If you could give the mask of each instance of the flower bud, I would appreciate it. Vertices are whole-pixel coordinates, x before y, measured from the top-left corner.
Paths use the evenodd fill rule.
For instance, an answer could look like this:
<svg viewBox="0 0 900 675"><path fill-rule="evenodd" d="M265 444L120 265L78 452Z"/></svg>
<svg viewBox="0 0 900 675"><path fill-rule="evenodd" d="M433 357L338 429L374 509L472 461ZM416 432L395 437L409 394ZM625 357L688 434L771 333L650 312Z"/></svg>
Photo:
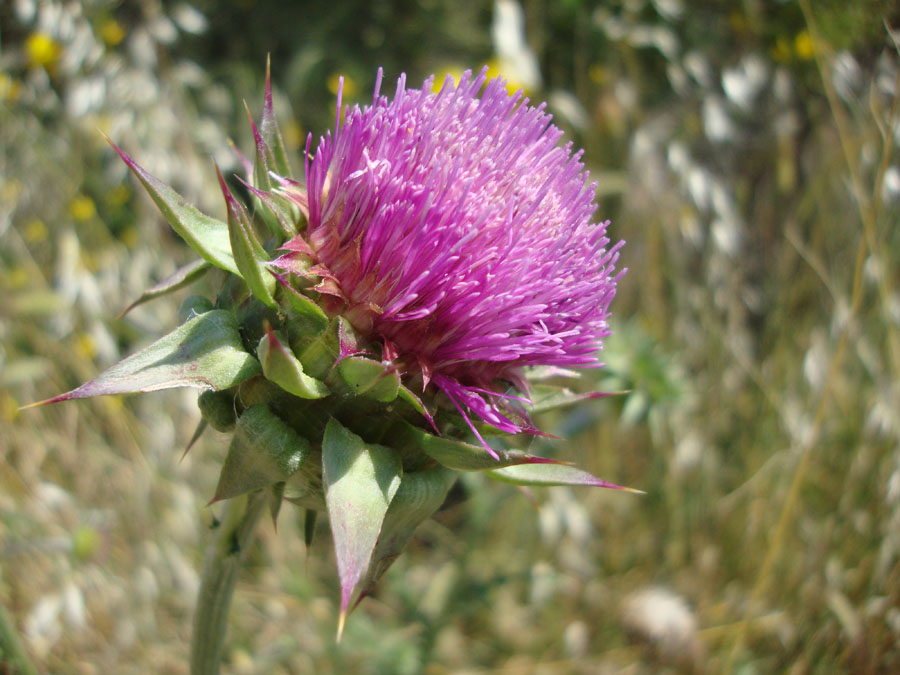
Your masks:
<svg viewBox="0 0 900 675"><path fill-rule="evenodd" d="M205 390L198 396L198 406L204 420L215 430L221 432L229 432L234 429L237 418L235 407L235 399L233 390L219 391Z"/></svg>

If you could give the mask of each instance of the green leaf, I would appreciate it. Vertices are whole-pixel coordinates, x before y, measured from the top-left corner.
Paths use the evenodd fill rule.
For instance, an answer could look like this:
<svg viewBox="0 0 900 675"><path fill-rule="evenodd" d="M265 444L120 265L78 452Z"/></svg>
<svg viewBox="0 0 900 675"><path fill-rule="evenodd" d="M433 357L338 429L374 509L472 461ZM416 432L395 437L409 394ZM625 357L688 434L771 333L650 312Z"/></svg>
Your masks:
<svg viewBox="0 0 900 675"><path fill-rule="evenodd" d="M266 305L272 308L277 307L274 298L275 279L268 271L266 265L269 257L256 237L249 218L243 206L233 197L217 167L216 171L225 200L228 213L228 230L233 256L239 270L252 294Z"/></svg>
<svg viewBox="0 0 900 675"><path fill-rule="evenodd" d="M414 446L447 468L459 471L480 471L522 464L547 464L555 461L514 450L494 450L498 458L492 457L484 447L474 445L457 440L431 434L407 422L400 420L396 428L400 430L397 441Z"/></svg>
<svg viewBox="0 0 900 675"><path fill-rule="evenodd" d="M270 150L261 136L245 100L244 106L254 139L256 154L253 170L253 186L259 189L268 191L272 189L272 185L269 173L269 165L274 159Z"/></svg>
<svg viewBox="0 0 900 675"><path fill-rule="evenodd" d="M528 381L532 383L545 381L561 377L569 379L577 379L581 377L581 371L555 366L532 366L525 368L525 375Z"/></svg>
<svg viewBox="0 0 900 675"><path fill-rule="evenodd" d="M248 187L253 198L254 207L271 233L279 243L296 234L296 228L287 227L287 221L282 221L275 209L269 208L262 196L272 191L273 185L269 173L269 168L274 161L271 150L261 136L254 122L248 106L245 101L245 109L254 139L256 150L256 157L253 168L252 183Z"/></svg>
<svg viewBox="0 0 900 675"><path fill-rule="evenodd" d="M339 362L337 370L350 393L372 399L383 403L387 403L394 400L399 393L400 381L399 374L394 370L386 367L381 362L363 357L350 356L343 359Z"/></svg>
<svg viewBox="0 0 900 675"><path fill-rule="evenodd" d="M502 482L523 486L558 486L562 485L602 487L642 494L642 491L614 484L596 477L588 472L573 466L564 464L532 464L528 465L511 466L486 472L488 476Z"/></svg>
<svg viewBox="0 0 900 675"><path fill-rule="evenodd" d="M401 484L402 467L399 455L389 448L368 443L331 418L326 427L322 443L322 457L325 498L334 540L341 587L341 616L338 629L340 635L352 595L368 566L388 508Z"/></svg>
<svg viewBox="0 0 900 675"><path fill-rule="evenodd" d="M291 173L283 140L274 113L272 97L270 72L267 66L265 102L259 128L255 124L248 107L247 113L255 143L256 157L252 174L253 185L250 191L254 198L254 203L260 215L272 234L279 242L294 236L298 230L297 226L299 213L292 208L289 201L274 196L271 192L274 186L270 173L272 171L290 180Z"/></svg>
<svg viewBox="0 0 900 675"><path fill-rule="evenodd" d="M377 582L403 550L416 529L423 521L432 516L443 503L447 493L456 479L456 474L439 466L412 473L405 473L399 488L386 513L379 537L366 576L361 585L360 598L372 591Z"/></svg>
<svg viewBox="0 0 900 675"><path fill-rule="evenodd" d="M596 399L619 394L625 392L600 392L576 393L567 387L542 384L536 384L531 387L530 396L532 404L529 408L531 413L537 413L555 409L570 405L586 400Z"/></svg>
<svg viewBox="0 0 900 675"><path fill-rule="evenodd" d="M324 397L330 394L328 387L321 381L305 374L301 363L288 347L281 342L276 334L267 324L266 328L267 334L262 337L257 348L257 356L261 364L265 377L293 395L306 399L315 399Z"/></svg>
<svg viewBox="0 0 900 675"><path fill-rule="evenodd" d="M205 274L210 267L209 263L203 260L197 260L180 268L153 286L142 293L140 297L130 304L119 316L120 318L136 307L152 299L166 295L182 288L192 283Z"/></svg>
<svg viewBox="0 0 900 675"><path fill-rule="evenodd" d="M199 256L211 264L241 277L231 251L231 244L227 224L218 220L207 216L191 205L178 193L148 173L111 141L106 139L132 171L172 227Z"/></svg>
<svg viewBox="0 0 900 675"><path fill-rule="evenodd" d="M259 129L262 138L271 153L271 158L267 158L267 163L281 176L291 179L292 175L284 142L274 112L270 72L270 62L267 58L265 94L265 101Z"/></svg>
<svg viewBox="0 0 900 675"><path fill-rule="evenodd" d="M227 389L261 372L260 363L244 350L236 322L231 313L223 310L213 310L200 315L180 326L171 333L138 352L128 357L85 384L69 392L34 405L112 394L147 392L177 387L195 387L218 390Z"/></svg>
<svg viewBox="0 0 900 675"><path fill-rule="evenodd" d="M213 501L230 498L257 489L271 486L286 481L300 468L309 453L310 443L287 425L263 404L249 407L239 418L220 476Z"/></svg>
<svg viewBox="0 0 900 675"><path fill-rule="evenodd" d="M208 426L208 422L204 419L201 419L196 428L191 438L188 442L182 456L182 460L193 446L199 439Z"/></svg>

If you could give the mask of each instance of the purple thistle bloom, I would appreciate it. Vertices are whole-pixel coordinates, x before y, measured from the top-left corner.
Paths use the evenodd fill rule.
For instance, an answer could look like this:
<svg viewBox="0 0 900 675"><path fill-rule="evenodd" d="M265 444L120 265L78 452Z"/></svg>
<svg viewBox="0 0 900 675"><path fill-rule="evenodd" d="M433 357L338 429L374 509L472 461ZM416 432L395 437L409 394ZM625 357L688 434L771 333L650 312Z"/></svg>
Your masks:
<svg viewBox="0 0 900 675"><path fill-rule="evenodd" d="M509 382L527 396L523 366L593 367L601 365L596 355L609 331L607 311L622 272L614 271L621 242L610 248L605 223L593 223L594 187L580 160L582 153L558 144L562 134L542 105L532 108L520 92L509 96L504 81L466 72L457 84L448 76L438 94L432 93L432 77L418 89L407 89L401 75L392 101L379 94L382 75L380 69L371 106L347 108L340 126L340 94L335 132L322 137L313 156L307 141L306 194L286 184L283 194L291 195L308 215L307 231L284 245L290 252L278 260L280 267L316 278L333 311L342 313L358 331L383 345L383 358L406 374L420 374L426 388L430 382L447 396L481 439L465 411L506 432L536 431L500 408ZM297 259L312 260L313 266L295 264Z"/></svg>
<svg viewBox="0 0 900 675"><path fill-rule="evenodd" d="M520 91L510 97L503 81L465 73L457 85L448 77L436 95L429 78L420 90L407 90L401 76L393 100L380 96L381 70L371 106L343 109L338 94L338 122L312 155L307 139L304 184L294 181L273 109L269 76L260 126L251 123L256 147L255 163L245 161L255 212L238 203L219 173L227 214L226 223L203 214L113 145L168 221L202 259L177 271L144 293L134 304L183 288L213 266L233 274L215 301L194 295L184 302L182 325L81 386L41 403L189 386L205 389L198 401L203 419L194 438L208 425L233 434L212 501L246 495L246 502L232 502L208 551L192 635L192 670L217 671L233 575L265 505L275 520L284 498L329 517L341 587L340 636L348 610L370 592L420 524L441 506L459 471L485 471L493 479L522 486L587 485L627 490L567 464L514 449L492 449L478 432L478 420L508 433L539 433L518 401L529 402L528 367L546 365L548 374L601 365L596 357L608 332L608 309L622 273L615 270L621 244L610 247L605 223L592 223L594 187L572 145L558 146L562 134L542 107L530 107ZM596 396L538 384L542 407L558 407ZM455 413L447 426L435 424L433 406L457 410L487 451L463 440ZM264 226L285 253L273 261L255 226ZM442 439L424 429L423 418L448 435Z"/></svg>

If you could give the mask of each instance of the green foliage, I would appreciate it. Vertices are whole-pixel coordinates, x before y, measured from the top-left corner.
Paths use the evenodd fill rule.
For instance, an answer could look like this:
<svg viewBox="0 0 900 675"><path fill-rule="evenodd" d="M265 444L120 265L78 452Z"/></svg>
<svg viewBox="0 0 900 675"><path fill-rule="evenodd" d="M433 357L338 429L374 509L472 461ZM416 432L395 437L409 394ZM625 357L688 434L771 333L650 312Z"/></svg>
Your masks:
<svg viewBox="0 0 900 675"><path fill-rule="evenodd" d="M341 616L338 626L338 637L343 630L345 616L357 586L368 570L387 511L401 484L403 473L399 455L390 448L368 443L332 419L328 422L322 442L322 471L325 494L341 585Z"/></svg>
<svg viewBox="0 0 900 675"><path fill-rule="evenodd" d="M127 164L171 226L199 256L211 264L240 276L241 272L233 257L233 245L229 238L234 227L207 216L190 204L172 188L147 172L110 141L113 148ZM229 208L229 224L232 219L232 213Z"/></svg>
<svg viewBox="0 0 900 675"><path fill-rule="evenodd" d="M228 389L260 373L260 363L243 349L237 325L232 314L224 310L210 310L191 319L167 335L140 351L124 359L80 387L42 402L47 403L104 395L146 392L179 387L193 387L218 390Z"/></svg>
<svg viewBox="0 0 900 675"><path fill-rule="evenodd" d="M514 450L495 450L496 457L489 456L481 446L450 438L434 435L410 424L403 422L392 430L399 442L416 448L444 466L457 471L483 471L490 468L526 464L539 460L532 455Z"/></svg>

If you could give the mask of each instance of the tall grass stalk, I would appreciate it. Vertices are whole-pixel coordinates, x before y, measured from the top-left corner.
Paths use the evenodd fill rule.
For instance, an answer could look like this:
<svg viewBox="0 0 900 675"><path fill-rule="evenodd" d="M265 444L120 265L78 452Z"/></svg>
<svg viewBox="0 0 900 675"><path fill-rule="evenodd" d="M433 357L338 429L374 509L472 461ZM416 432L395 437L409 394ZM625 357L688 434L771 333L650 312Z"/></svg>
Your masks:
<svg viewBox="0 0 900 675"><path fill-rule="evenodd" d="M871 197L866 191L858 162L851 143L850 123L833 87L827 68L827 43L821 38L809 0L800 0L800 4L813 44L815 59L835 124L849 174L862 228L856 254L853 276L850 308L843 320L838 342L831 359L826 379L815 408L812 430L803 446L771 541L762 562L742 619L739 623L733 645L728 655L723 672L734 672L735 665L747 639L748 629L759 602L771 580L774 565L785 546L788 528L791 523L799 500L800 491L811 463L814 449L819 441L829 402L845 353L853 322L859 311L863 295L863 269L868 255L878 256L876 224L881 185L890 162L892 143L883 128L879 125L884 143L883 152ZM889 355L893 374L897 375L900 362L900 343L895 327L887 321L888 331ZM883 308L887 310L889 295L886 275L881 275L878 291ZM895 96L889 117L888 128L896 119L900 97Z"/></svg>

